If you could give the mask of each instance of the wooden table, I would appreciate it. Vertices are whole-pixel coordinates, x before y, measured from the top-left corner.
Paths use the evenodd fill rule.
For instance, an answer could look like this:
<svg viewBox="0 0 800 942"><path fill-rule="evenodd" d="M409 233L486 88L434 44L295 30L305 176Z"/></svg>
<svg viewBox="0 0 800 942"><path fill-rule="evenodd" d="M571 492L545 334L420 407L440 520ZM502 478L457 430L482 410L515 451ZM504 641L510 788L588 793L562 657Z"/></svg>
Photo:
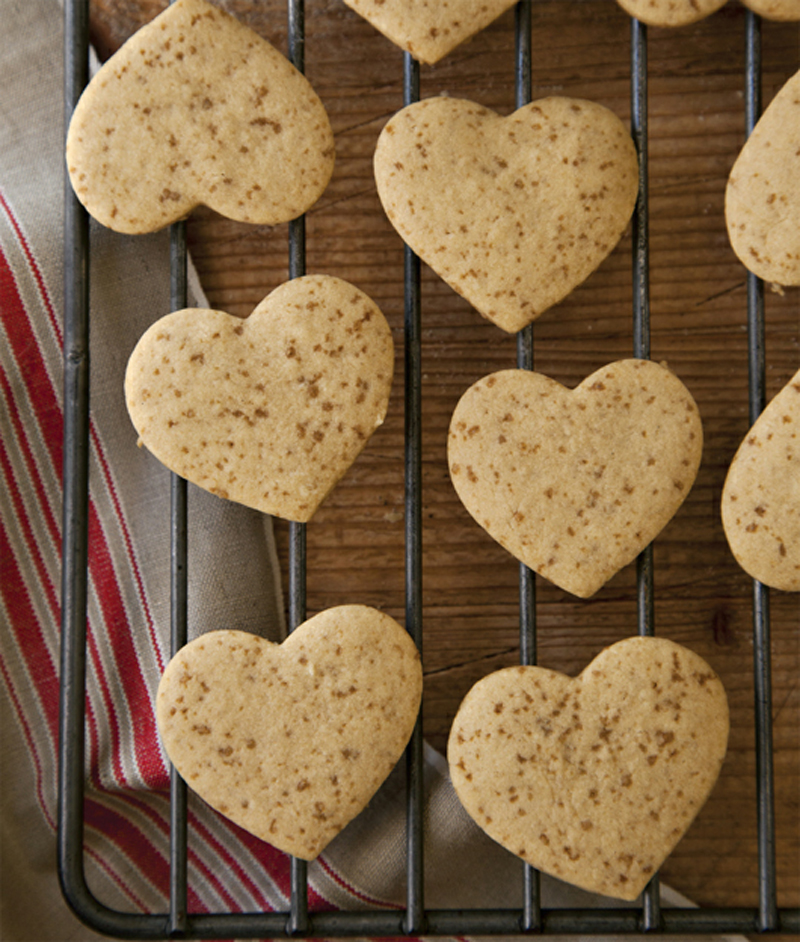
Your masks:
<svg viewBox="0 0 800 942"><path fill-rule="evenodd" d="M744 10L732 0L719 13L689 28L648 31L652 358L669 364L693 392L704 420L705 446L700 475L684 506L655 542L656 632L693 648L721 674L729 695L732 725L728 757L714 794L662 870L664 879L703 905L757 905L757 877L751 583L733 560L720 525L719 502L726 469L748 426L745 272L729 248L723 216L723 196L727 174L744 139L743 90ZM398 355L394 393L387 420L308 526L308 613L344 602L366 602L404 619L403 428L403 246L380 209L370 164L377 136L387 119L402 106L402 53L338 0L306 0L306 72L329 111L336 137L337 165L331 185L307 217L308 272L325 272L350 280L376 299L392 326ZM490 671L519 661L517 564L470 519L449 483L445 452L448 419L461 393L481 375L515 364L515 340L488 323L423 265L422 343L424 731L431 744L443 750L453 714L470 685ZM533 96L566 95L600 101L627 121L630 109L630 21L613 0L534 0L532 11ZM597 272L535 324L535 368L570 386L607 362L633 354L630 232ZM771 592L779 906L800 905L800 653L798 596ZM201 208L192 215L188 229L191 253L212 306L243 316L287 276L287 229L235 224ZM604 646L636 632L635 566L629 566L591 599L583 602L537 579L538 663L575 674ZM514 18L512 10L437 66L421 68L422 97L446 92L509 113L514 107ZM767 392L772 397L800 366L798 290L766 295ZM163 0L93 0L93 38L104 56L164 5ZM798 67L798 28L763 22L763 104ZM230 0L224 5L280 48L286 50L286 8L276 0ZM285 578L288 527L274 522Z"/></svg>

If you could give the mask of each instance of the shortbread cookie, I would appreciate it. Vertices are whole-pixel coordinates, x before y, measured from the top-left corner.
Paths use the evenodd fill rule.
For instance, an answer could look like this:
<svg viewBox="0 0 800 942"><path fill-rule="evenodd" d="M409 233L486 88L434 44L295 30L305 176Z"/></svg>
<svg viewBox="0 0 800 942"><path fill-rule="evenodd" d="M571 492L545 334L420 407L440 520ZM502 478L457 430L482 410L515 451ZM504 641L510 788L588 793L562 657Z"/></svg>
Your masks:
<svg viewBox="0 0 800 942"><path fill-rule="evenodd" d="M514 4L515 0L450 0L444 3L431 2L427 0L345 0L346 4L362 16L391 41L423 63L434 64L458 46L482 30Z"/></svg>
<svg viewBox="0 0 800 942"><path fill-rule="evenodd" d="M305 77L267 41L224 11L202 0L178 0L136 33L98 72L81 96L69 126L66 148L68 171L74 191L91 215L107 227L125 233L153 232L183 217L201 202L229 218L248 223L277 224L299 216L319 198L333 173L334 139L325 108Z"/></svg>
<svg viewBox="0 0 800 942"><path fill-rule="evenodd" d="M374 162L378 193L389 219L408 245L441 277L488 319L507 332L518 332L585 280L614 248L630 221L638 190L638 163L631 135L619 119L605 107L588 101L552 97L534 102L505 117L469 101L441 97L428 99L404 108L388 122L379 137Z"/></svg>
<svg viewBox="0 0 800 942"><path fill-rule="evenodd" d="M800 72L797 72L781 89L761 116L734 164L728 180L725 197L725 212L728 234L735 253L746 267L764 281L783 286L800 286L800 124Z"/></svg>
<svg viewBox="0 0 800 942"><path fill-rule="evenodd" d="M800 370L765 408L738 449L727 474L721 501L722 520L727 540L737 561L748 574L766 585L786 591L800 591Z"/></svg>
<svg viewBox="0 0 800 942"><path fill-rule="evenodd" d="M789 22L800 20L800 0L742 0L743 4L754 12L768 20Z"/></svg>
<svg viewBox="0 0 800 942"><path fill-rule="evenodd" d="M648 25L660 27L679 27L696 22L714 13L724 5L727 0L617 0L620 6L631 16Z"/></svg>
<svg viewBox="0 0 800 942"><path fill-rule="evenodd" d="M625 639L600 653L576 679L538 667L512 667L490 674L470 689L455 718L448 742L448 758L453 785L466 810L491 838L538 869L591 892L630 901L638 896L690 825L714 787L725 755L729 728L728 707L723 685L709 665L693 652L666 639L641 637Z"/></svg>
<svg viewBox="0 0 800 942"><path fill-rule="evenodd" d="M159 685L156 708L158 727L167 753L186 783L215 809L256 836L297 857L310 861L362 810L397 763L411 735L420 704L422 675L419 653L407 632L389 616L366 606L346 605L323 611L296 629L280 646L246 632L221 630L202 635L181 649L170 662Z"/></svg>
<svg viewBox="0 0 800 942"><path fill-rule="evenodd" d="M187 309L164 316L146 331L130 356L125 379L126 403L141 443L171 470L216 495L291 520L306 522L355 459L384 418L388 405L394 365L391 331L381 311L369 297L349 283L330 276L312 275L286 282L263 300L246 320L213 310Z"/></svg>
<svg viewBox="0 0 800 942"><path fill-rule="evenodd" d="M702 424L690 391L667 369L649 360L617 361L593 373L572 391L543 374L521 370L498 371L476 382L459 400L450 422L448 457L451 480L466 509L488 533L519 560L560 587L579 597L590 597L646 547L676 513L694 482L702 453Z"/></svg>

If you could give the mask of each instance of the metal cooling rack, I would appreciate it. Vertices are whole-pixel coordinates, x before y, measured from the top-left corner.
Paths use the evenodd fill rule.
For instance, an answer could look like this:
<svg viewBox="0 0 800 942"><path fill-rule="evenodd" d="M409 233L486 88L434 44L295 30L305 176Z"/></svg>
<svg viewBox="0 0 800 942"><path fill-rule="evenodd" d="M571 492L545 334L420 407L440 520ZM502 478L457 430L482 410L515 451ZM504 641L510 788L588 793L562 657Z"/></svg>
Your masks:
<svg viewBox="0 0 800 942"><path fill-rule="evenodd" d="M71 907L93 928L110 936L133 939L306 937L515 935L524 932L556 934L800 932L800 909L777 908L774 820L769 597L766 586L753 582L753 622L757 776L759 905L751 908L661 909L657 874L645 890L640 906L616 909L543 909L537 871L522 863L523 904L520 909L426 910L423 891L422 732L419 720L407 751L407 888L405 909L350 912L309 912L306 862L291 860L291 900L289 912L200 914L187 912L187 789L173 768L171 782L170 904L167 912L143 914L114 911L93 896L86 882L83 859L83 830L88 533L89 350L89 220L67 184L65 213L64 462L61 686L58 859L62 890ZM406 626L418 647L422 647L420 260L405 247L405 502ZM640 160L639 196L633 222L633 356L649 358L648 150L647 145L647 27L631 20L631 125ZM171 645L174 654L187 640L187 482L171 476ZM65 0L65 127L88 78L88 0ZM748 272L749 405L751 425L765 406L764 309L763 283ZM306 620L306 528L292 523L289 540L289 629ZM745 122L748 135L757 121L761 106L760 18L746 11ZM517 107L531 101L530 0L520 0L516 9L515 79ZM536 662L536 606L534 573L520 564L519 591L521 664ZM642 636L654 633L652 552L648 549L637 560L637 628ZM171 301L173 309L185 308L187 292L185 223L171 229ZM303 0L288 0L289 59L303 72L305 27ZM305 273L305 224L302 218L289 225L289 277ZM404 54L404 105L419 100L419 64ZM517 367L533 369L533 326L517 335Z"/></svg>

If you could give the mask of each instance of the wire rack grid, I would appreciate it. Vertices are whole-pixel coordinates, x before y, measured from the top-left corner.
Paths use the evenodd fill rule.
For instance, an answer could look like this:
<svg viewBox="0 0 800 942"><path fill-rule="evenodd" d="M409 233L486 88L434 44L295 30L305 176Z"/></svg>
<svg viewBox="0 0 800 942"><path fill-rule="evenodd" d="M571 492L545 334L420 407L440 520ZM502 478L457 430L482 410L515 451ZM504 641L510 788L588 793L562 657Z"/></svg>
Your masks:
<svg viewBox="0 0 800 942"><path fill-rule="evenodd" d="M757 907L661 909L657 874L650 882L639 906L614 909L543 909L537 871L522 863L523 903L521 909L433 910L425 908L422 794L422 728L419 720L407 751L407 889L404 909L309 913L307 866L301 859L291 860L291 902L289 912L233 913L189 913L187 907L187 788L173 768L171 775L170 902L166 913L117 913L95 898L87 885L83 866L84 728L88 541L89 335L89 219L67 186L65 210L64 459L61 686L58 858L63 893L74 910L95 930L123 939L211 938L510 935L528 932L550 934L800 932L800 910L779 908L776 901L769 599L768 589L755 581L752 606L756 730L759 900ZM421 448L420 261L407 246L404 259L405 411L405 579L406 628L422 649ZM648 192L647 26L631 20L631 129L640 160L639 193L633 221L633 356L650 356ZM187 481L171 475L171 649L175 653L187 641ZM89 25L88 0L67 0L65 7L65 126L88 79ZM747 277L750 423L754 422L765 405L764 307L763 284L750 273ZM746 12L745 122L748 135L761 113L761 37L759 16ZM291 524L289 532L289 629L301 624L306 614L306 525ZM520 0L515 11L515 98L518 108L531 100L531 0ZM519 565L519 628L521 664L536 663L536 592L533 572ZM185 308L187 295L186 223L175 223L170 230L171 308ZM654 634L653 561L650 547L637 559L637 628L640 635ZM304 71L305 10L303 0L287 0L289 59ZM301 218L289 224L289 277L306 273L306 221ZM420 99L420 65L406 52L403 70L404 105ZM532 370L534 359L533 327L529 326L517 336L517 367Z"/></svg>

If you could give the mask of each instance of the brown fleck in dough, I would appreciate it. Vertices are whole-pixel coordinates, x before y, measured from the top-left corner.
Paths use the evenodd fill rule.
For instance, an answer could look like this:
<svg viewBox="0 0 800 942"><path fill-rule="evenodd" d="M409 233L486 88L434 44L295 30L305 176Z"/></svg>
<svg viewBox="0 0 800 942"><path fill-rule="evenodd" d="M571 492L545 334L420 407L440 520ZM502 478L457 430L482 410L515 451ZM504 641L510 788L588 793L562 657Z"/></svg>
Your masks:
<svg viewBox="0 0 800 942"><path fill-rule="evenodd" d="M379 137L374 159L375 178L381 203L395 229L432 269L488 319L507 332L520 331L587 278L614 249L629 222L638 190L638 162L629 131L611 111L593 102L564 98L545 98L528 105L505 117L467 100L438 97L407 106L390 120Z"/></svg>
<svg viewBox="0 0 800 942"><path fill-rule="evenodd" d="M343 280L324 275L310 275L284 283L261 302L246 320L213 310L189 309L163 316L142 337L129 358L125 381L126 406L143 445L172 471L214 494L281 517L305 523L347 470L386 415L395 357L390 328L379 308L366 294Z"/></svg>
<svg viewBox="0 0 800 942"><path fill-rule="evenodd" d="M617 0L620 6L631 16L649 25L661 27L678 27L694 23L712 14L722 7L727 0Z"/></svg>
<svg viewBox="0 0 800 942"><path fill-rule="evenodd" d="M800 370L766 407L750 430L734 456L727 475L721 499L722 520L728 543L737 561L750 576L771 587L786 591L800 592Z"/></svg>
<svg viewBox="0 0 800 942"><path fill-rule="evenodd" d="M686 387L665 367L648 360L631 359L612 363L592 374L572 391L540 373L508 369L481 379L463 394L451 418L448 442L448 458L452 482L467 511L509 552L553 583L580 597L590 597L657 536L686 498L697 474L702 452L702 424L695 402ZM481 431L470 436L469 430L477 425Z"/></svg>
<svg viewBox="0 0 800 942"><path fill-rule="evenodd" d="M601 652L576 679L538 667L512 667L492 673L477 683L466 695L455 718L448 743L448 760L453 784L463 806L490 837L537 868L586 890L625 900L634 900L680 839L712 791L725 756L729 726L727 699L719 678L702 658L668 639L639 637L623 640Z"/></svg>
<svg viewBox="0 0 800 942"><path fill-rule="evenodd" d="M275 224L300 216L319 198L331 177L334 161L334 139L325 108L306 78L270 44L240 21L204 0L178 0L131 37L92 79L78 102L68 129L65 158L74 192L92 216L107 227L126 234L156 231L183 217L201 202L229 218L248 223Z"/></svg>
<svg viewBox="0 0 800 942"><path fill-rule="evenodd" d="M362 16L391 41L423 63L433 64L486 27L514 4L514 0L448 0L444 2L425 0L345 0L346 4Z"/></svg>
<svg viewBox="0 0 800 942"><path fill-rule="evenodd" d="M419 653L407 632L389 616L363 605L344 605L321 612L296 629L280 646L248 633L232 630L209 631L188 644L169 662L158 688L156 714L159 731L171 761L197 794L243 828L288 853L309 861L318 855L335 835L362 810L394 767L410 737L421 701L422 675Z"/></svg>
<svg viewBox="0 0 800 942"><path fill-rule="evenodd" d="M780 286L800 286L800 141L800 70L785 84L765 110L743 147L730 173L725 194L725 212L728 235L734 252L745 267L765 281Z"/></svg>

